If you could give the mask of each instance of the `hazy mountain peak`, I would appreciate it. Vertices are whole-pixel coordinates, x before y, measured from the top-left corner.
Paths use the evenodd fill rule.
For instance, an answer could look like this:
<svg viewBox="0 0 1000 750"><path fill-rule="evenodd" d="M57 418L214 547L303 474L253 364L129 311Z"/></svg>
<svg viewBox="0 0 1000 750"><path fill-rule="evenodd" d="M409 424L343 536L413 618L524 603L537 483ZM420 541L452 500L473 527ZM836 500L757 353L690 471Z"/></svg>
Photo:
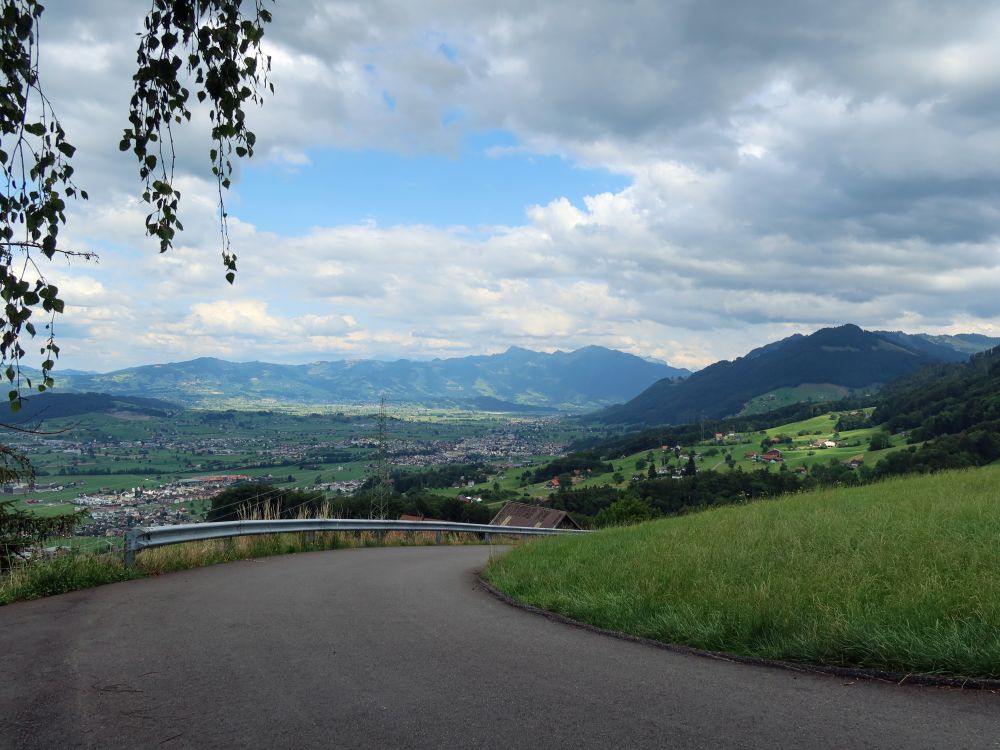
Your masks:
<svg viewBox="0 0 1000 750"><path fill-rule="evenodd" d="M234 363L211 357L202 357L184 362L142 366L104 374L76 373L59 381L60 390L87 390L113 394L153 396L184 404L204 406L266 400L299 403L367 403L383 394L391 401L440 405L461 405L491 403L520 404L533 407L592 408L629 399L661 378L685 376L689 372L660 363L650 363L632 355L598 346L548 354L514 346L500 354L419 361L401 359L394 361L361 360L316 362L301 366L264 363Z"/></svg>

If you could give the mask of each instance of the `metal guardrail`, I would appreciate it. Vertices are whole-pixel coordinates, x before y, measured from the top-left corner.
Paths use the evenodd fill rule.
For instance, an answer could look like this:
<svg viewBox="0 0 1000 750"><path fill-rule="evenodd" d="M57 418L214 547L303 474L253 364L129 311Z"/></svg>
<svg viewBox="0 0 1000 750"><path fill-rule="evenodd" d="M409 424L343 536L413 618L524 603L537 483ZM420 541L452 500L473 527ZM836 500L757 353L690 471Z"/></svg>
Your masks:
<svg viewBox="0 0 1000 750"><path fill-rule="evenodd" d="M242 536L266 534L329 531L373 531L436 532L436 540L440 542L442 533L474 533L489 536L539 536L588 533L577 529L561 529L500 526L451 522L356 519L294 519L290 520L256 520L186 524L168 526L140 527L128 530L124 536L124 560L127 567L133 565L136 553L143 549L181 543Z"/></svg>

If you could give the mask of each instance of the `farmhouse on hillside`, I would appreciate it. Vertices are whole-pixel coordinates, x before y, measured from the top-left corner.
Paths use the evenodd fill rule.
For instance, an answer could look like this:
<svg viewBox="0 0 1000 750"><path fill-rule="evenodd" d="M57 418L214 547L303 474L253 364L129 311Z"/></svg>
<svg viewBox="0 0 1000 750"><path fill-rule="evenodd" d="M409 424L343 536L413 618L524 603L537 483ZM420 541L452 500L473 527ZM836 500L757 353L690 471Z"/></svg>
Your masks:
<svg viewBox="0 0 1000 750"><path fill-rule="evenodd" d="M838 443L832 440L821 438L814 441L810 444L810 447L822 449L830 448L834 448L838 447Z"/></svg>
<svg viewBox="0 0 1000 750"><path fill-rule="evenodd" d="M520 527L581 529L579 525L564 511L529 505L511 501L506 504L491 521L489 525Z"/></svg>

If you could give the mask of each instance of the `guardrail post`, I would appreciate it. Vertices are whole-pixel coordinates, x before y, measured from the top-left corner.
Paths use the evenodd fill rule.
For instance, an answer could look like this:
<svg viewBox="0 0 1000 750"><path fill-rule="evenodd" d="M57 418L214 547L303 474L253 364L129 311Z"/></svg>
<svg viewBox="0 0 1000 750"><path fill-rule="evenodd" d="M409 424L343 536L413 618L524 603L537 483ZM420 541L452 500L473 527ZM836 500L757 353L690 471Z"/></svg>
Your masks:
<svg viewBox="0 0 1000 750"><path fill-rule="evenodd" d="M134 566L138 539L139 530L135 528L125 530L124 539L124 564L126 568L130 568Z"/></svg>
<svg viewBox="0 0 1000 750"><path fill-rule="evenodd" d="M435 533L435 544L441 545L442 541L442 531L440 530L436 530Z"/></svg>

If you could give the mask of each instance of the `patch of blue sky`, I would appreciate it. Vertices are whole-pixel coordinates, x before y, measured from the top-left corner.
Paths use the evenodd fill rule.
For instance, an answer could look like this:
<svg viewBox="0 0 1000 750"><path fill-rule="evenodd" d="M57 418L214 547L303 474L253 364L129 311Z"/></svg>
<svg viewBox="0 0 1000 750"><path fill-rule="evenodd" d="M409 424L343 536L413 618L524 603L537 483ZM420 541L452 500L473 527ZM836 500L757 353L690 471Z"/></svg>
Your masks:
<svg viewBox="0 0 1000 750"><path fill-rule="evenodd" d="M628 186L629 178L602 169L584 168L557 156L533 154L520 150L517 139L506 130L468 134L456 155L434 154L407 156L388 151L326 149L309 152L310 164L292 169L274 164L245 164L236 194L227 201L228 211L262 230L288 235L301 235L312 227L373 222L381 226L422 224L440 227L464 226L473 229L493 225L518 226L526 222L526 210L533 205L543 205L563 197L582 208L584 196L619 191Z"/></svg>
<svg viewBox="0 0 1000 750"><path fill-rule="evenodd" d="M462 121L464 117L464 112L459 108L453 108L444 114L441 119L441 124L445 126L456 124Z"/></svg>

